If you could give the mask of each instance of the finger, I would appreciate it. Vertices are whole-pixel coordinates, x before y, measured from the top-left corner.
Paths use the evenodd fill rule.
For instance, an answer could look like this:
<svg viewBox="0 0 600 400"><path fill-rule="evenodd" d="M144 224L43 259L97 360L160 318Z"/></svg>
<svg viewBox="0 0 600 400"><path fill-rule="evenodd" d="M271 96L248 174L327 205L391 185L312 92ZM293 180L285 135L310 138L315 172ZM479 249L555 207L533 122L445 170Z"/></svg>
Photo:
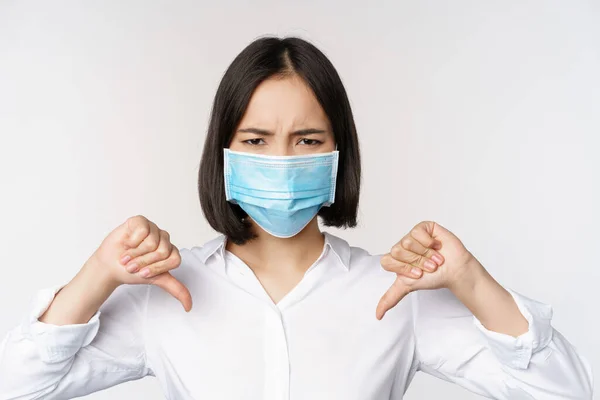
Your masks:
<svg viewBox="0 0 600 400"><path fill-rule="evenodd" d="M143 268L150 265L167 259L170 255L173 247L171 243L169 234L165 231L159 229L159 244L155 251L141 255L128 262L126 266L126 270L131 273L134 273Z"/></svg>
<svg viewBox="0 0 600 400"><path fill-rule="evenodd" d="M392 256L389 252L381 257L380 263L385 270L417 279L421 277L422 273L421 269L408 263L400 261Z"/></svg>
<svg viewBox="0 0 600 400"><path fill-rule="evenodd" d="M410 232L409 235L416 239L418 241L424 246L428 248L433 248L438 241L433 236L434 222L428 221L423 221L415 226Z"/></svg>
<svg viewBox="0 0 600 400"><path fill-rule="evenodd" d="M150 278L161 274L177 268L181 265L181 257L179 251L176 246L172 246L172 250L170 254L167 259L156 262L145 267L138 272L139 275L145 278ZM147 273L144 271L148 271Z"/></svg>
<svg viewBox="0 0 600 400"><path fill-rule="evenodd" d="M438 251L441 247L442 243L437 239L433 238L425 228L425 227L417 225L416 229L411 230L410 235L420 246L413 243L415 249L417 254L423 255L429 258L435 262L438 266L444 263L444 258ZM421 249L427 249L426 252Z"/></svg>
<svg viewBox="0 0 600 400"><path fill-rule="evenodd" d="M140 215L132 217L128 218L124 223L126 232L125 237L124 244L127 249L137 248L147 236L150 232L150 221ZM123 253L122 257L126 255L128 253Z"/></svg>
<svg viewBox="0 0 600 400"><path fill-rule="evenodd" d="M407 285L404 284L401 280L397 278L391 286L382 297L379 302L376 309L376 319L381 320L387 311L397 305L410 291Z"/></svg>
<svg viewBox="0 0 600 400"><path fill-rule="evenodd" d="M395 245L392 249L390 253L394 259L402 263L405 263L415 268L429 272L434 272L437 268L437 264L428 258L428 257L418 254L406 249L399 245ZM405 272L409 271L407 269Z"/></svg>
<svg viewBox="0 0 600 400"><path fill-rule="evenodd" d="M429 272L434 272L440 264L443 259L439 253L433 249L427 248L410 235L407 235L397 244L392 248L391 253L392 256L400 261L406 262L416 267L427 270Z"/></svg>
<svg viewBox="0 0 600 400"><path fill-rule="evenodd" d="M154 278L154 279L151 283L161 288L170 294L178 300L183 306L186 312L190 311L192 307L192 298L190 293L186 286L185 286L174 277L170 273L166 272Z"/></svg>
<svg viewBox="0 0 600 400"><path fill-rule="evenodd" d="M139 228L147 231L146 237L134 248L129 248L122 256L123 259L126 256L130 256L130 261L145 254L151 253L157 249L160 242L160 230L157 225L150 221L148 221L147 227Z"/></svg>

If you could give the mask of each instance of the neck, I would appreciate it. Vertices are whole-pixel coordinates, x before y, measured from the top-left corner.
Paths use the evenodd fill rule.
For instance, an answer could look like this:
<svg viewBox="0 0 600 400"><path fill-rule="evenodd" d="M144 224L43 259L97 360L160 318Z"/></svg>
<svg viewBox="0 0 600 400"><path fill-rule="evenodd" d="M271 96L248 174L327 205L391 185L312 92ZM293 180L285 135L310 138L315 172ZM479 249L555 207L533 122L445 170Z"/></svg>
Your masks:
<svg viewBox="0 0 600 400"><path fill-rule="evenodd" d="M319 229L316 216L301 232L290 238L278 238L269 234L253 223L252 228L257 237L240 246L228 241L225 248L241 259L254 271L282 273L304 273L316 260L322 252L324 244L324 237Z"/></svg>

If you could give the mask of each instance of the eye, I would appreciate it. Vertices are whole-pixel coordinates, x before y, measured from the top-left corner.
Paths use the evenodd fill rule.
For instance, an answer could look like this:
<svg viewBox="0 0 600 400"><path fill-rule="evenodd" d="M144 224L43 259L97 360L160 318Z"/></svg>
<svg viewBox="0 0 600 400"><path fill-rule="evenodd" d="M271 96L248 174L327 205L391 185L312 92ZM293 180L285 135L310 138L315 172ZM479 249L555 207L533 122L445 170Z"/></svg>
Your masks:
<svg viewBox="0 0 600 400"><path fill-rule="evenodd" d="M261 138L255 138L253 139L249 139L242 142L244 143L253 146L261 145L264 144L264 140Z"/></svg>
<svg viewBox="0 0 600 400"><path fill-rule="evenodd" d="M304 138L299 141L299 144L301 144L309 146L315 146L323 143L324 142L314 139L308 139Z"/></svg>

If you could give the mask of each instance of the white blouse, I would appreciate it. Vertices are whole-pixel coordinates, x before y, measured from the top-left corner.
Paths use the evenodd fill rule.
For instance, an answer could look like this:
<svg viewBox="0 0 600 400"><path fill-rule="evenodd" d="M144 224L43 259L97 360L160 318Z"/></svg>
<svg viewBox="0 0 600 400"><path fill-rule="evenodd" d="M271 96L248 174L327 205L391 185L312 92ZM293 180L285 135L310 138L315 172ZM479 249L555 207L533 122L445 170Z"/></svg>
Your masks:
<svg viewBox="0 0 600 400"><path fill-rule="evenodd" d="M273 303L249 267L224 248L225 238L220 236L201 247L180 250L182 265L172 272L191 292L194 306L187 314L179 302L161 289L151 285L124 285L119 287L88 323L59 326L38 322L62 284L37 292L28 316L21 325L10 331L0 346L0 399L69 399L150 375L158 378L166 399L281 400L366 400L401 399L416 372L421 371L455 383L473 392L496 399L592 399L592 375L590 365L561 334L551 326L552 308L509 290L529 324L529 331L517 338L487 330L447 289L412 292L380 321L375 318L376 304L397 276L381 268L380 258L325 232L325 246L318 260L308 269L300 283L277 304Z"/></svg>

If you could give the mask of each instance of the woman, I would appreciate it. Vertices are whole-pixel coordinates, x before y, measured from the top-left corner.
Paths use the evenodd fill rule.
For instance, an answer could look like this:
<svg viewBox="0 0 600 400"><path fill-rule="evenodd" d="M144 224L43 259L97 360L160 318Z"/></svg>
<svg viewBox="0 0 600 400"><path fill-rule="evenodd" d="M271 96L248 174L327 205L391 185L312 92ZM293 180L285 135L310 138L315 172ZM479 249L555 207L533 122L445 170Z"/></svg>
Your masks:
<svg viewBox="0 0 600 400"><path fill-rule="evenodd" d="M148 375L157 377L168 399L401 399L416 371L421 370L493 399L591 399L591 368L562 335L551 327L552 308L501 287L453 234L433 221L420 222L384 256L375 256L319 229L317 214L326 226L355 227L360 183L359 148L350 105L340 78L327 58L312 45L298 38L262 38L250 44L231 64L218 88L199 172L199 192L203 211L210 225L222 235L200 247L178 250L165 232L142 216L134 216L112 231L71 282L39 291L27 319L4 338L0 362L0 398L5 399L59 399L76 397ZM187 313L181 311L174 299L180 301Z"/></svg>

